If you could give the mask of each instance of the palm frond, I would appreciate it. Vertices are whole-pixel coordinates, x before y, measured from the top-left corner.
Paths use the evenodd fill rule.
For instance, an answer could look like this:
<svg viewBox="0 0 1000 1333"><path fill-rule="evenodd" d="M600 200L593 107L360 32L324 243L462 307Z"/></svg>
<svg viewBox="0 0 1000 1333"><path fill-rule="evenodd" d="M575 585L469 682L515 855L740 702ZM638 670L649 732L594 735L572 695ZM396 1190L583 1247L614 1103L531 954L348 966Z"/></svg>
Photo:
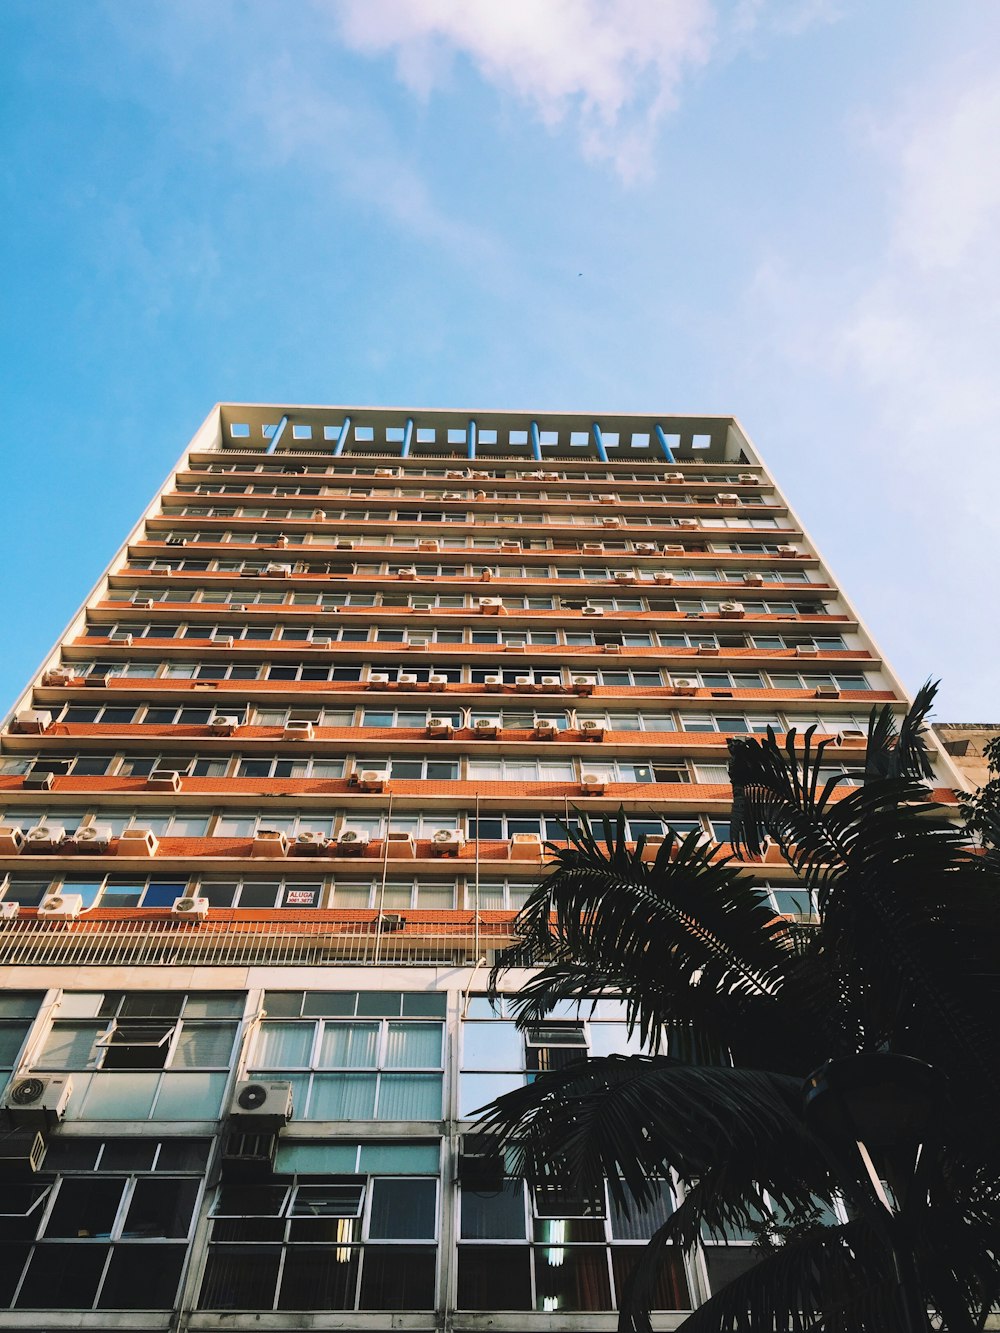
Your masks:
<svg viewBox="0 0 1000 1333"><path fill-rule="evenodd" d="M865 781L904 779L919 781L934 777L923 728L935 700L940 682L928 680L918 691L910 707L897 728L891 705L885 705L880 709L873 708L870 717L865 762Z"/></svg>

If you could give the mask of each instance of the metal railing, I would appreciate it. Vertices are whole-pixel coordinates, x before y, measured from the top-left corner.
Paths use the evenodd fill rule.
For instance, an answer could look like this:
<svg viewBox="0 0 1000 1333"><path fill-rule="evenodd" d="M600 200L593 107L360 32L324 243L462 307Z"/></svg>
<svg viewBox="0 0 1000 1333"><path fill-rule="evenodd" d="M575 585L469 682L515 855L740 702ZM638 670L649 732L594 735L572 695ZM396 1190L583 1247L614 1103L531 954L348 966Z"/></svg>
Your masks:
<svg viewBox="0 0 1000 1333"><path fill-rule="evenodd" d="M0 931L0 965L105 966L233 965L302 966L314 965L393 966L474 965L482 955L490 962L495 952L513 943L512 919L483 921L476 913L435 914L389 913L367 920L336 920L336 914L324 912L321 919L306 914L282 912L266 919L248 919L235 912L226 920L122 919L56 921L24 919L4 923Z"/></svg>

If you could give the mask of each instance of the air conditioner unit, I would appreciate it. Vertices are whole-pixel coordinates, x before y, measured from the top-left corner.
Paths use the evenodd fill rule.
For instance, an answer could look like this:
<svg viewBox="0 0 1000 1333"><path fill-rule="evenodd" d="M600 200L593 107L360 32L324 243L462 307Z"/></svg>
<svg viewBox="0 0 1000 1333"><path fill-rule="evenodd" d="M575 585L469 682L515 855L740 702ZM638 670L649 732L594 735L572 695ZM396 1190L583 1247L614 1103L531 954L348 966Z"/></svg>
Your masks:
<svg viewBox="0 0 1000 1333"><path fill-rule="evenodd" d="M34 770L23 777L22 786L25 790L35 790L48 791L52 789L54 778L53 773L49 771Z"/></svg>
<svg viewBox="0 0 1000 1333"><path fill-rule="evenodd" d="M653 581L658 584L667 585L675 583L675 576L672 572L660 570L653 573Z"/></svg>
<svg viewBox="0 0 1000 1333"><path fill-rule="evenodd" d="M95 672L84 678L84 686L91 688L104 688L108 686L112 680L116 678L119 673L111 672Z"/></svg>
<svg viewBox="0 0 1000 1333"><path fill-rule="evenodd" d="M399 567L397 577L403 581L411 581L416 580L418 576L416 567L412 566Z"/></svg>
<svg viewBox="0 0 1000 1333"><path fill-rule="evenodd" d="M428 685L437 688L441 688L447 685L449 679L444 675L435 673L428 676Z"/></svg>
<svg viewBox="0 0 1000 1333"><path fill-rule="evenodd" d="M696 518L679 518L677 521L677 526L684 529L697 529L700 525L700 520Z"/></svg>
<svg viewBox="0 0 1000 1333"><path fill-rule="evenodd" d="M188 544L187 538L180 536L167 536L165 540L166 545L183 547Z"/></svg>
<svg viewBox="0 0 1000 1333"><path fill-rule="evenodd" d="M801 553L797 546L789 544L779 544L777 547L777 553L783 557L792 557L799 556Z"/></svg>
<svg viewBox="0 0 1000 1333"><path fill-rule="evenodd" d="M418 685L418 675L411 673L398 673L395 684L402 687L412 687Z"/></svg>
<svg viewBox="0 0 1000 1333"><path fill-rule="evenodd" d="M627 571L615 571L613 575L613 581L620 584L630 584L635 583L636 575Z"/></svg>
<svg viewBox="0 0 1000 1333"><path fill-rule="evenodd" d="M275 1130L290 1122L293 1112L292 1083L285 1081L248 1080L237 1084L228 1109L229 1120L234 1123L252 1122L255 1129L270 1124Z"/></svg>
<svg viewBox="0 0 1000 1333"><path fill-rule="evenodd" d="M557 723L553 719L538 718L535 722L533 730L533 735L540 739L555 739L558 734L559 730Z"/></svg>
<svg viewBox="0 0 1000 1333"><path fill-rule="evenodd" d="M149 572L167 574L173 573L173 567L170 563L163 561L152 561L149 566Z"/></svg>
<svg viewBox="0 0 1000 1333"><path fill-rule="evenodd" d="M512 540L501 540L499 544L499 551L507 553L516 553L521 551L521 542Z"/></svg>
<svg viewBox="0 0 1000 1333"><path fill-rule="evenodd" d="M813 657L818 656L819 652L818 647L813 644L800 644L796 646L795 652L797 657Z"/></svg>
<svg viewBox="0 0 1000 1333"><path fill-rule="evenodd" d="M413 833L389 832L386 837L384 849L386 857L390 859L413 859L415 855L415 841Z"/></svg>
<svg viewBox="0 0 1000 1333"><path fill-rule="evenodd" d="M314 736L314 727L311 721L295 721L287 720L282 729L282 738L290 740L312 740Z"/></svg>
<svg viewBox="0 0 1000 1333"><path fill-rule="evenodd" d="M428 719L426 729L429 735L439 737L451 737L454 729L451 720L444 718L433 717Z"/></svg>
<svg viewBox="0 0 1000 1333"><path fill-rule="evenodd" d="M451 469L453 470L446 470L444 475L445 479L449 479L453 480L458 479L466 479L466 471Z"/></svg>
<svg viewBox="0 0 1000 1333"><path fill-rule="evenodd" d="M170 909L172 915L199 920L207 918L209 913L209 902L207 898L192 896L183 896L176 898Z"/></svg>
<svg viewBox="0 0 1000 1333"><path fill-rule="evenodd" d="M121 644L127 646L132 646L133 642L133 633L125 631L116 630L109 633L108 640L110 643Z"/></svg>
<svg viewBox="0 0 1000 1333"><path fill-rule="evenodd" d="M499 674L493 674L485 676L484 684L487 689L501 689L504 684L503 676Z"/></svg>
<svg viewBox="0 0 1000 1333"><path fill-rule="evenodd" d="M251 851L251 857L258 858L276 859L287 856L289 841L284 831L278 830L259 829L253 839Z"/></svg>
<svg viewBox="0 0 1000 1333"><path fill-rule="evenodd" d="M21 904L17 901L12 900L0 902L0 921L9 921L15 919L19 916L21 908Z"/></svg>
<svg viewBox="0 0 1000 1333"><path fill-rule="evenodd" d="M65 830L63 826L58 824L41 824L33 827L28 830L25 841L25 851L44 853L55 849L62 845L65 839Z"/></svg>
<svg viewBox="0 0 1000 1333"><path fill-rule="evenodd" d="M159 841L156 835L149 829L139 827L125 829L119 837L117 851L119 856L148 857L154 857L158 851Z"/></svg>
<svg viewBox="0 0 1000 1333"><path fill-rule="evenodd" d="M635 549L637 553L650 554L656 554L658 549L656 543L642 542L635 543Z"/></svg>
<svg viewBox="0 0 1000 1333"><path fill-rule="evenodd" d="M584 794L595 795L603 795L605 790L605 780L597 775L584 773L581 779L581 787Z"/></svg>
<svg viewBox="0 0 1000 1333"><path fill-rule="evenodd" d="M42 1134L36 1129L30 1128L22 1130L5 1132L0 1138L0 1171L4 1172L5 1177L31 1176L41 1169L46 1153L46 1143Z"/></svg>
<svg viewBox="0 0 1000 1333"><path fill-rule="evenodd" d="M285 548L289 545L289 541L288 537L284 535L280 535L274 539L275 540L269 544L276 547Z"/></svg>
<svg viewBox="0 0 1000 1333"><path fill-rule="evenodd" d="M235 1132L224 1135L220 1161L221 1174L224 1182L267 1179L272 1174L277 1151L278 1135L272 1132L252 1133Z"/></svg>
<svg viewBox="0 0 1000 1333"><path fill-rule="evenodd" d="M248 604L240 602L230 602L228 605L228 610L236 612L244 612L252 608L253 604Z"/></svg>
<svg viewBox="0 0 1000 1333"><path fill-rule="evenodd" d="M392 468L375 468L372 476L379 478L391 478L398 475L397 470Z"/></svg>
<svg viewBox="0 0 1000 1333"><path fill-rule="evenodd" d="M294 839L292 850L296 855L311 856L318 856L325 853L330 839L324 832L311 830L300 832Z"/></svg>
<svg viewBox="0 0 1000 1333"><path fill-rule="evenodd" d="M182 787L182 774L175 770L165 769L155 769L147 776L146 783L150 790L170 792L179 792Z"/></svg>
<svg viewBox="0 0 1000 1333"><path fill-rule="evenodd" d="M741 618L745 616L745 609L742 603L734 601L723 601L719 603L719 615L723 618Z"/></svg>
<svg viewBox="0 0 1000 1333"><path fill-rule="evenodd" d="M752 586L759 586L763 585L764 581L763 575L757 572L751 571L746 571L743 576L743 581L745 585Z"/></svg>
<svg viewBox="0 0 1000 1333"><path fill-rule="evenodd" d="M487 492L483 490L476 490L473 497L475 501L480 502L487 500Z"/></svg>
<svg viewBox="0 0 1000 1333"><path fill-rule="evenodd" d="M285 577L291 577L293 572L291 565L277 562L269 562L264 566L263 573L266 575L273 575Z"/></svg>
<svg viewBox="0 0 1000 1333"><path fill-rule="evenodd" d="M389 682L389 677L387 673L376 672L374 673L369 673L366 683L371 686L386 686Z"/></svg>
<svg viewBox="0 0 1000 1333"><path fill-rule="evenodd" d="M459 1138L458 1179L464 1188L475 1193L497 1195L504 1189L504 1165L502 1156L495 1146L484 1135L464 1134Z"/></svg>
<svg viewBox="0 0 1000 1333"><path fill-rule="evenodd" d="M472 730L474 737L495 737L502 729L502 718L479 718L473 725Z"/></svg>
<svg viewBox="0 0 1000 1333"><path fill-rule="evenodd" d="M389 780L388 770L362 770L359 775L359 784L362 789L367 791L380 792L384 789Z"/></svg>
<svg viewBox="0 0 1000 1333"><path fill-rule="evenodd" d="M478 599L478 609L485 614L498 614L503 605L502 599L498 598L489 597Z"/></svg>
<svg viewBox="0 0 1000 1333"><path fill-rule="evenodd" d="M215 633L211 635L210 641L214 646L231 647L235 644L235 637L231 634L219 633Z"/></svg>
<svg viewBox="0 0 1000 1333"><path fill-rule="evenodd" d="M608 728L605 722L594 719L586 719L580 722L579 731L586 740L603 741Z"/></svg>
<svg viewBox="0 0 1000 1333"><path fill-rule="evenodd" d="M852 740L862 740L866 739L866 734L863 730L855 728L843 728L839 734L841 740L847 739Z"/></svg>
<svg viewBox="0 0 1000 1333"><path fill-rule="evenodd" d="M104 854L108 851L113 834L111 826L104 824L92 824L78 827L68 841L77 851Z"/></svg>
<svg viewBox="0 0 1000 1333"><path fill-rule="evenodd" d="M510 839L509 846L509 858L513 860L536 860L541 858L542 846L540 835L536 833L514 833Z"/></svg>
<svg viewBox="0 0 1000 1333"><path fill-rule="evenodd" d="M739 504L739 497L737 493L722 492L717 494L717 503L725 505Z"/></svg>
<svg viewBox="0 0 1000 1333"><path fill-rule="evenodd" d="M519 690L530 690L534 688L534 684L533 677L529 675L519 675L515 677L515 688Z"/></svg>
<svg viewBox="0 0 1000 1333"><path fill-rule="evenodd" d="M668 484L674 484L683 483L685 479L684 473L680 472L668 472L663 475L663 481Z"/></svg>
<svg viewBox="0 0 1000 1333"><path fill-rule="evenodd" d="M209 726L210 734L228 736L233 734L241 724L241 719L239 715L227 714L220 714L215 716Z"/></svg>
<svg viewBox="0 0 1000 1333"><path fill-rule="evenodd" d="M72 1092L73 1084L71 1075L63 1075L40 1077L28 1075L13 1079L4 1096L4 1109L10 1123L15 1126L39 1129L55 1126L64 1119Z"/></svg>
<svg viewBox="0 0 1000 1333"><path fill-rule="evenodd" d="M815 695L818 698L836 699L840 698L841 692L836 686L821 686L816 688Z"/></svg>
<svg viewBox="0 0 1000 1333"><path fill-rule="evenodd" d="M616 517L606 517L601 520L601 526L608 529L614 529L622 527L621 520Z"/></svg>
<svg viewBox="0 0 1000 1333"><path fill-rule="evenodd" d="M603 543L584 542L581 546L581 553L587 555L598 555L603 553Z"/></svg>
<svg viewBox="0 0 1000 1333"><path fill-rule="evenodd" d="M341 537L333 545L335 550L344 550L349 551L354 550L357 544L354 539Z"/></svg>
<svg viewBox="0 0 1000 1333"><path fill-rule="evenodd" d="M72 671L64 667L58 667L45 672L42 677L41 684L49 687L70 685L76 677Z"/></svg>
<svg viewBox="0 0 1000 1333"><path fill-rule="evenodd" d="M437 856L452 855L457 856L465 840L462 834L454 830L441 829L436 831L432 836L432 853Z"/></svg>
<svg viewBox="0 0 1000 1333"><path fill-rule="evenodd" d="M57 893L48 895L38 906L37 913L39 917L59 919L74 919L80 915L83 910L83 896L76 893Z"/></svg>
<svg viewBox="0 0 1000 1333"><path fill-rule="evenodd" d="M144 597L142 598L133 598L131 604L135 609L152 609L154 602L153 598Z"/></svg>
<svg viewBox="0 0 1000 1333"><path fill-rule="evenodd" d="M376 918L374 925L377 931L381 933L392 933L404 929L406 925L406 917L398 913L380 913Z"/></svg>
<svg viewBox="0 0 1000 1333"><path fill-rule="evenodd" d="M604 504L613 504L619 502L619 495L612 493L604 493L598 496L598 502Z"/></svg>
<svg viewBox="0 0 1000 1333"><path fill-rule="evenodd" d="M706 656L720 656L720 649L716 644L704 642L697 645L697 651L699 655Z"/></svg>
<svg viewBox="0 0 1000 1333"><path fill-rule="evenodd" d="M675 692L680 695L694 695L698 687L698 682L694 679L678 677L671 678L671 684Z"/></svg>
<svg viewBox="0 0 1000 1333"><path fill-rule="evenodd" d="M739 473L738 478L739 482L745 484L760 484L761 480L760 477L752 473Z"/></svg>
<svg viewBox="0 0 1000 1333"><path fill-rule="evenodd" d="M52 713L46 710L27 709L19 711L15 716L14 723L12 730L21 734L40 734L47 730L52 724Z"/></svg>
<svg viewBox="0 0 1000 1333"><path fill-rule="evenodd" d="M8 856L18 854L23 848L25 841L24 834L19 827L12 825L2 825L0 829L0 855Z"/></svg>
<svg viewBox="0 0 1000 1333"><path fill-rule="evenodd" d="M438 552L440 549L440 542L435 538L430 540L423 540L418 543L418 550L422 552Z"/></svg>
<svg viewBox="0 0 1000 1333"><path fill-rule="evenodd" d="M317 648L326 648L332 646L333 640L330 636L314 634L310 641L310 646Z"/></svg>
<svg viewBox="0 0 1000 1333"><path fill-rule="evenodd" d="M529 479L544 480L546 476L546 472L543 469L529 472L523 474L524 477Z"/></svg>
<svg viewBox="0 0 1000 1333"><path fill-rule="evenodd" d="M337 840L337 850L342 853L351 854L363 852L369 846L370 838L366 832L348 829L341 832Z"/></svg>
<svg viewBox="0 0 1000 1333"><path fill-rule="evenodd" d="M685 546L681 543L665 543L663 549L664 553L672 555L677 554L684 554L686 550Z"/></svg>
<svg viewBox="0 0 1000 1333"><path fill-rule="evenodd" d="M586 604L582 609L581 615L586 616L603 616L604 612L603 608Z"/></svg>
<svg viewBox="0 0 1000 1333"><path fill-rule="evenodd" d="M575 692L579 695L591 695L596 687L596 678L585 676L574 676L572 679L572 685Z"/></svg>
<svg viewBox="0 0 1000 1333"><path fill-rule="evenodd" d="M444 491L441 496L442 501L460 501L466 498L464 493L449 491Z"/></svg>
<svg viewBox="0 0 1000 1333"><path fill-rule="evenodd" d="M562 680L560 676L554 675L545 675L540 678L540 685L547 688L559 688L562 684Z"/></svg>
<svg viewBox="0 0 1000 1333"><path fill-rule="evenodd" d="M493 474L487 471L472 471L468 474L471 479L483 480L491 479Z"/></svg>

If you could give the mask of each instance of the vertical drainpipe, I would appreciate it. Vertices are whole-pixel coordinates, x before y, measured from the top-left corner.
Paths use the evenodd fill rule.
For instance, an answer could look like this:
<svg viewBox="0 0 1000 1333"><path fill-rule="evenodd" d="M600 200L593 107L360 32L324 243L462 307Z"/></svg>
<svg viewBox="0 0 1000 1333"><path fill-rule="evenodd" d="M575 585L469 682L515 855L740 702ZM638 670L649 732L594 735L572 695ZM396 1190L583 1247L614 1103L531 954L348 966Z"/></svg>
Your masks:
<svg viewBox="0 0 1000 1333"><path fill-rule="evenodd" d="M348 415L344 420L333 452L333 456L340 456L343 451L351 425L351 419Z"/></svg>
<svg viewBox="0 0 1000 1333"><path fill-rule="evenodd" d="M673 464L676 460L661 425L655 424L655 430L656 436L660 446L665 461Z"/></svg>
<svg viewBox="0 0 1000 1333"><path fill-rule="evenodd" d="M405 423L404 434L401 451L401 457L405 458L409 457L412 444L414 429L414 425L413 418L408 418Z"/></svg>
<svg viewBox="0 0 1000 1333"><path fill-rule="evenodd" d="M288 418L287 414L283 414L272 435L265 451L266 455L274 453L288 423Z"/></svg>
<svg viewBox="0 0 1000 1333"><path fill-rule="evenodd" d="M470 461L476 459L477 434L476 421L470 419L467 426L467 457Z"/></svg>
<svg viewBox="0 0 1000 1333"><path fill-rule="evenodd" d="M605 448L601 429L598 423L594 422L592 425L592 432L597 453L599 460L605 463L609 461L607 453Z"/></svg>
<svg viewBox="0 0 1000 1333"><path fill-rule="evenodd" d="M536 421L532 421L530 427L530 438L533 457L535 461L542 461L542 454L540 442L540 435L538 425Z"/></svg>

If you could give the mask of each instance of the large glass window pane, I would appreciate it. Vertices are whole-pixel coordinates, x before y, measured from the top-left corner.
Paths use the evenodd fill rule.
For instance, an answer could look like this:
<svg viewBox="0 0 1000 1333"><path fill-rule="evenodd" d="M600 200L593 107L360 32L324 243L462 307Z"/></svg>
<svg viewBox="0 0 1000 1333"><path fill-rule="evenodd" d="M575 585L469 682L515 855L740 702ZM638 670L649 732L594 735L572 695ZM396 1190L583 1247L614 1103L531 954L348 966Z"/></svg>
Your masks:
<svg viewBox="0 0 1000 1333"><path fill-rule="evenodd" d="M192 1217L200 1183L193 1179L176 1179L152 1177L137 1179L121 1234L126 1239L149 1238L186 1238L190 1230Z"/></svg>
<svg viewBox="0 0 1000 1333"><path fill-rule="evenodd" d="M236 1023L196 1023L185 1024L181 1032L170 1063L173 1068L228 1067L237 1028Z"/></svg>
<svg viewBox="0 0 1000 1333"><path fill-rule="evenodd" d="M150 1310L169 1310L173 1308L186 1248L182 1245L139 1246L126 1244L115 1246L98 1304L99 1309Z"/></svg>
<svg viewBox="0 0 1000 1333"><path fill-rule="evenodd" d="M290 1066L309 1066L315 1025L311 1023L282 1023L264 1022L258 1034L253 1064L261 1068L280 1068Z"/></svg>
<svg viewBox="0 0 1000 1333"><path fill-rule="evenodd" d="M279 1247L213 1246L210 1250L198 1306L204 1309L267 1310L273 1307L281 1251Z"/></svg>
<svg viewBox="0 0 1000 1333"><path fill-rule="evenodd" d="M374 1115L376 1076L372 1074L317 1074L314 1078L308 1118L313 1119L344 1120L371 1120Z"/></svg>
<svg viewBox="0 0 1000 1333"><path fill-rule="evenodd" d="M107 1246L70 1244L38 1245L34 1251L15 1306L24 1309L90 1309L93 1304L107 1254Z"/></svg>
<svg viewBox="0 0 1000 1333"><path fill-rule="evenodd" d="M661 1260L656 1276L652 1296L652 1309L657 1310L690 1310L691 1300L682 1255L678 1253L669 1253ZM620 1306L624 1291L642 1252L640 1247L613 1247L611 1252L617 1301Z"/></svg>
<svg viewBox="0 0 1000 1333"><path fill-rule="evenodd" d="M286 1248L278 1304L278 1309L310 1311L354 1309L360 1249L346 1246L321 1247L306 1245L291 1245Z"/></svg>
<svg viewBox="0 0 1000 1333"><path fill-rule="evenodd" d="M434 1304L436 1252L433 1248L412 1248L400 1246L372 1246L365 1249L362 1276L360 1305L362 1309L383 1310L430 1310Z"/></svg>
<svg viewBox="0 0 1000 1333"><path fill-rule="evenodd" d="M525 1239L526 1233L524 1184L519 1180L506 1181L501 1193L480 1194L463 1187L461 1194L461 1235L463 1239L487 1240L498 1239Z"/></svg>
<svg viewBox="0 0 1000 1333"><path fill-rule="evenodd" d="M60 1183L55 1202L45 1229L45 1237L68 1237L109 1238L112 1231L127 1181L120 1178L94 1179L63 1178Z"/></svg>
<svg viewBox="0 0 1000 1333"><path fill-rule="evenodd" d="M30 1026L30 1022L5 1022L0 1025L0 1068L12 1068L17 1057Z"/></svg>
<svg viewBox="0 0 1000 1333"><path fill-rule="evenodd" d="M442 1112L442 1080L440 1075L406 1074L385 1074L381 1076L377 1119L382 1120L407 1120L440 1119Z"/></svg>
<svg viewBox="0 0 1000 1333"><path fill-rule="evenodd" d="M536 1308L547 1312L607 1310L611 1308L611 1299L607 1250L603 1247L569 1247L554 1245L535 1248Z"/></svg>
<svg viewBox="0 0 1000 1333"><path fill-rule="evenodd" d="M373 1068L377 1065L379 1028L378 1023L326 1023L322 1037L318 1062L319 1067L329 1068L334 1067Z"/></svg>
<svg viewBox="0 0 1000 1333"><path fill-rule="evenodd" d="M389 1068L437 1068L441 1066L442 1028L440 1024L398 1023L389 1023L388 1027L385 1066Z"/></svg>
<svg viewBox="0 0 1000 1333"><path fill-rule="evenodd" d="M375 1179L372 1183L372 1198L368 1237L374 1239L406 1240L411 1239L433 1239L436 1234L436 1180L410 1178L406 1179Z"/></svg>
<svg viewBox="0 0 1000 1333"><path fill-rule="evenodd" d="M130 1120L145 1120L149 1117L159 1077L155 1072L123 1072L97 1073L92 1076L89 1089L83 1109L83 1117L87 1119Z"/></svg>
<svg viewBox="0 0 1000 1333"><path fill-rule="evenodd" d="M69 1024L57 1023L49 1034L36 1064L38 1069L85 1069L90 1061L92 1049L97 1036L105 1030L106 1024Z"/></svg>
<svg viewBox="0 0 1000 1333"><path fill-rule="evenodd" d="M513 1022L494 1022L484 1023L467 1022L463 1024L463 1068L475 1070L503 1069L516 1070L524 1067L524 1037L517 1030Z"/></svg>
<svg viewBox="0 0 1000 1333"><path fill-rule="evenodd" d="M460 1075L460 1116L469 1117L499 1096L523 1086L524 1078L523 1074L507 1073L496 1073L490 1074L469 1073Z"/></svg>
<svg viewBox="0 0 1000 1333"><path fill-rule="evenodd" d="M513 1246L460 1246L458 1260L458 1307L467 1310L527 1310L531 1308L531 1291L528 1248Z"/></svg>
<svg viewBox="0 0 1000 1333"><path fill-rule="evenodd" d="M226 1072L206 1073L167 1072L163 1076L155 1108L155 1118L159 1120L215 1120L220 1113L221 1101L227 1077Z"/></svg>

